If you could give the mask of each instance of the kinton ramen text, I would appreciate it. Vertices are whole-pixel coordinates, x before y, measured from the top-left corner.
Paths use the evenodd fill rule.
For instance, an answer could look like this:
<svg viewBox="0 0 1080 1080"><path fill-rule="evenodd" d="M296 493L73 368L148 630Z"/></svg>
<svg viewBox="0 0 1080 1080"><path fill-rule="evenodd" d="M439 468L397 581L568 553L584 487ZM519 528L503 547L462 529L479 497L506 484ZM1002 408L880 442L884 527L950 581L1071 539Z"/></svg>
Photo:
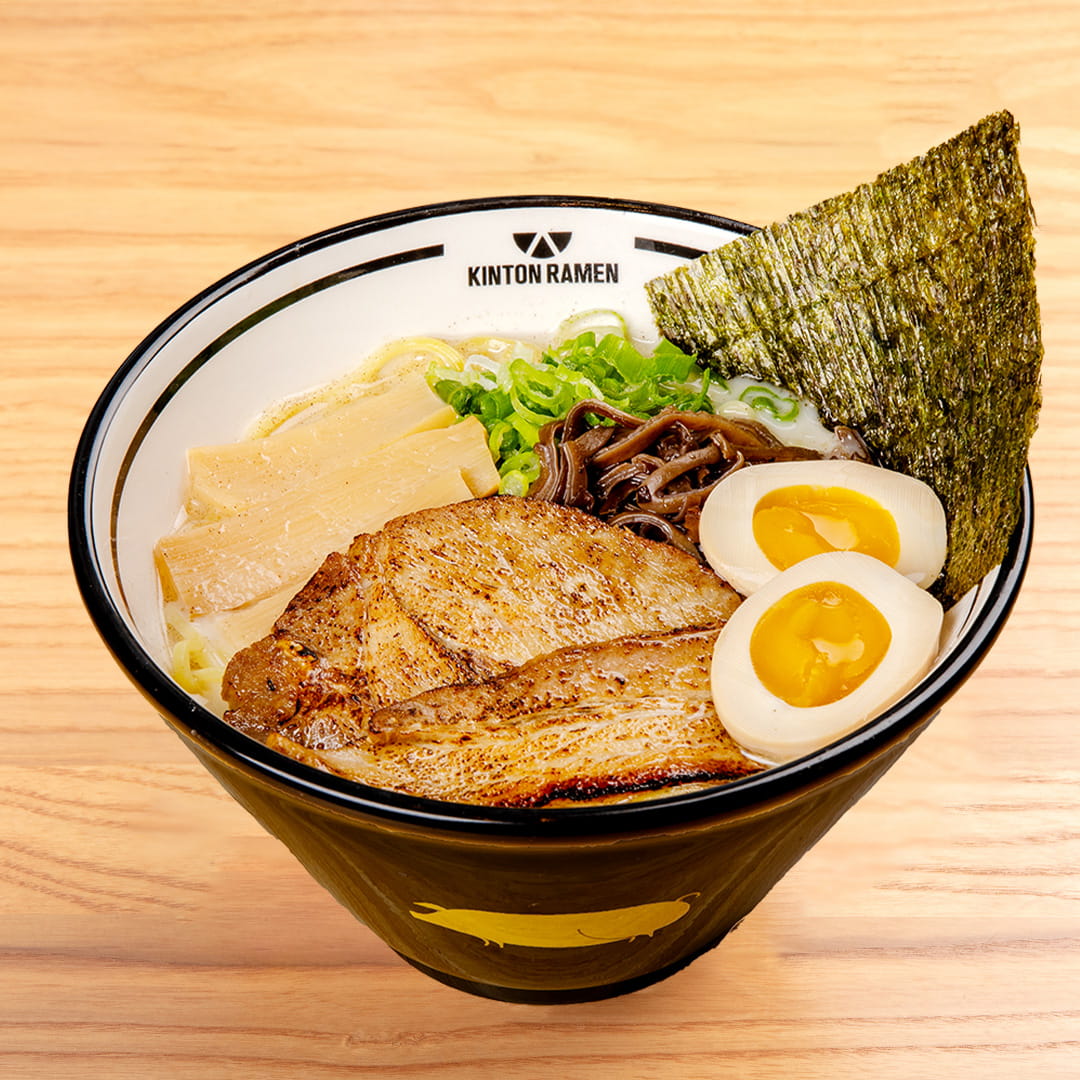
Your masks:
<svg viewBox="0 0 1080 1080"><path fill-rule="evenodd" d="M513 263L472 266L467 268L467 280L470 287L537 284L617 283L619 279L619 265L615 263L591 262L540 264Z"/></svg>

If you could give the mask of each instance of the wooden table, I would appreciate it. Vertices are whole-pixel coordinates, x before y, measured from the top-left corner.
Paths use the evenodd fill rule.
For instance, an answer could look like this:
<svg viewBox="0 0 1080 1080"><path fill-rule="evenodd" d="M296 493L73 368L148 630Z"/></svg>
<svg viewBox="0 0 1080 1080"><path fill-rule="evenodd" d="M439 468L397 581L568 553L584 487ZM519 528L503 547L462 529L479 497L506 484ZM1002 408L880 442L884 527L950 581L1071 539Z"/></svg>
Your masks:
<svg viewBox="0 0 1080 1080"><path fill-rule="evenodd" d="M1012 1080L1080 1075L1080 582L1077 509L1080 387L1080 9L1070 0L760 2L560 0L523 9L508 0L301 3L296 0L8 0L0 10L2 440L0 566L0 1074L14 1078L537 1078L961 1078ZM82 422L105 381L143 334L201 287L263 252L324 227L402 206L474 195L526 192L607 194L687 205L762 224L871 177L1003 106L1016 113L1036 213L1047 401L1031 458L1039 510L1033 563L1016 611L989 659L902 762L790 875L726 943L673 979L624 999L546 1009L491 1003L449 990L414 972L347 915L205 775L114 666L85 617L69 568L65 530L66 473Z"/></svg>

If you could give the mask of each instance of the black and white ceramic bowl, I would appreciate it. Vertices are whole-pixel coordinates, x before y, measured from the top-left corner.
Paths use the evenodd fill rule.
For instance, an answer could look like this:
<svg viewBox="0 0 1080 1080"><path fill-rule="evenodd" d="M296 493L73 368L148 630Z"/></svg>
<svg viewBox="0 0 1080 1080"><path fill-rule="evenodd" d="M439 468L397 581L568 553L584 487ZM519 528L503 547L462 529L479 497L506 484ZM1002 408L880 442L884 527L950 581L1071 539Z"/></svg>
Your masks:
<svg viewBox="0 0 1080 1080"><path fill-rule="evenodd" d="M621 311L635 336L654 336L642 284L703 252L752 230L738 222L679 208L607 199L539 196L474 200L417 208L358 221L297 242L252 263L202 292L153 331L116 372L89 416L76 456L70 488L70 543L76 575L91 617L119 665L201 762L334 896L419 970L470 992L512 1001L559 1002L612 996L664 978L721 940L830 826L877 780L977 666L1003 625L1020 586L1031 544L1031 486L1006 561L949 614L946 646L936 666L916 688L877 719L837 743L797 761L715 789L628 804L548 810L496 810L407 797L344 781L277 754L220 721L172 680L152 551L177 520L188 447L231 441L269 404L339 376L380 345L411 334L458 338L486 332L543 341L569 314L599 307Z"/></svg>

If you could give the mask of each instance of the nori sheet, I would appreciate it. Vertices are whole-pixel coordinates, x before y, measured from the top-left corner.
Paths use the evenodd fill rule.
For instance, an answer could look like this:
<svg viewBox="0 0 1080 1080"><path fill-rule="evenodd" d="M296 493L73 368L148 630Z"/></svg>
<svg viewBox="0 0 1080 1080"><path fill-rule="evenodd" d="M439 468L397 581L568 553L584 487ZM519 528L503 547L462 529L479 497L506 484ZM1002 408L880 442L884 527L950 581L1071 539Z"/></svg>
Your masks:
<svg viewBox="0 0 1080 1080"><path fill-rule="evenodd" d="M1009 112L998 112L905 165L896 166L873 181L721 247L647 284L646 290L658 329L664 336L708 362L721 376L748 375L784 386L816 405L827 425L845 424L860 431L882 465L924 479L942 499L950 525L946 567L932 590L947 604L956 600L1001 561L1019 514L1024 468L1040 405L1041 334L1034 275L1033 214L1018 156L1019 130Z"/></svg>

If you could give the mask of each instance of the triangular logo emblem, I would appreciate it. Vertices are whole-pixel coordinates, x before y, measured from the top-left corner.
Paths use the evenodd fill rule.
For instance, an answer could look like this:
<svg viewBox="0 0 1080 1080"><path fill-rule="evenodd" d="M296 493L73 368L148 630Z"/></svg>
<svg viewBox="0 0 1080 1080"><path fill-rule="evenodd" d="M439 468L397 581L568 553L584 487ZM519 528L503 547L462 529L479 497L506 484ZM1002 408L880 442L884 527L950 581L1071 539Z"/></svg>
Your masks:
<svg viewBox="0 0 1080 1080"><path fill-rule="evenodd" d="M522 252L531 257L544 259L553 257L557 253L564 251L569 244L573 233L564 231L556 232L519 232L513 234L514 242Z"/></svg>

